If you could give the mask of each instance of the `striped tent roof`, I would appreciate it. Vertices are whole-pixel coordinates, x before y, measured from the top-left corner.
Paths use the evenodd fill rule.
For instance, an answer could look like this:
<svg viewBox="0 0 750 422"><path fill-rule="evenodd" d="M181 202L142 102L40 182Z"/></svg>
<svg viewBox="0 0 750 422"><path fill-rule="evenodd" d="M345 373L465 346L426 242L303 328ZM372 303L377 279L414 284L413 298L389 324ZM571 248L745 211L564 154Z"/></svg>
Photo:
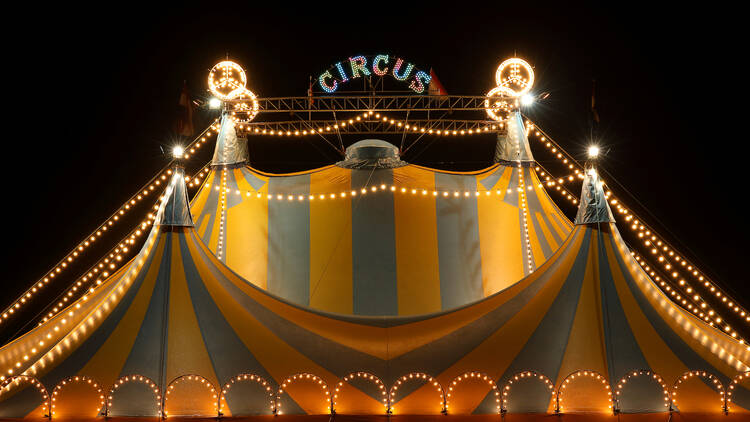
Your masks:
<svg viewBox="0 0 750 422"><path fill-rule="evenodd" d="M288 414L326 414L333 408L339 414L383 414L388 407L395 414L459 414L552 412L611 414L612 405L624 412L665 411L670 403L678 411L720 414L723 402L720 391L732 391L731 414L750 410L750 391L743 374L750 359L748 348L672 303L632 258L614 223L578 224L552 257L519 282L484 299L450 311L411 317L364 317L330 314L293 304L241 278L216 258L190 224L182 219L179 225L164 225L164 209L184 178L178 169L170 184L155 227L140 253L124 269L109 277L101 286L42 325L0 348L0 369L9 383L0 396L0 417L36 415L44 413L43 397L48 393L55 417L78 414L93 416L103 408L111 415L157 415L162 405L169 415L238 415L277 412Z"/></svg>
<svg viewBox="0 0 750 422"><path fill-rule="evenodd" d="M267 174L245 165L224 139L236 139L231 119L224 118L216 148L233 159L216 161L191 207L199 237L220 260L253 284L294 303L329 312L359 315L416 315L451 309L494 294L514 283L537 268L557 250L573 228L571 223L547 195L530 160L500 163L476 172L448 172L412 165L389 168L346 168L334 165L294 174ZM513 140L529 148L520 115L508 130L518 134Z"/></svg>

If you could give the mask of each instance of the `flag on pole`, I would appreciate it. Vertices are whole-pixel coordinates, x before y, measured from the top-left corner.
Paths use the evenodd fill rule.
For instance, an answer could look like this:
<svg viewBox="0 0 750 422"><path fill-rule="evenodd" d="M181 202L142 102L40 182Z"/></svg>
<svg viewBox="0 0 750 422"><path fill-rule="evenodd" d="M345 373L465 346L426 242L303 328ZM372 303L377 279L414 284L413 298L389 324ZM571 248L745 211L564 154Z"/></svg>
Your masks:
<svg viewBox="0 0 750 422"><path fill-rule="evenodd" d="M313 103L314 105L313 91L313 81L312 76L309 76L309 87L307 93L309 101L309 106L312 107Z"/></svg>
<svg viewBox="0 0 750 422"><path fill-rule="evenodd" d="M193 104L191 100L186 81L184 82L179 101L179 114L176 127L177 134L188 137L192 136L194 133L193 118Z"/></svg>
<svg viewBox="0 0 750 422"><path fill-rule="evenodd" d="M433 69L431 67L430 72L430 82L428 86L428 95L449 95L445 89L436 75Z"/></svg>

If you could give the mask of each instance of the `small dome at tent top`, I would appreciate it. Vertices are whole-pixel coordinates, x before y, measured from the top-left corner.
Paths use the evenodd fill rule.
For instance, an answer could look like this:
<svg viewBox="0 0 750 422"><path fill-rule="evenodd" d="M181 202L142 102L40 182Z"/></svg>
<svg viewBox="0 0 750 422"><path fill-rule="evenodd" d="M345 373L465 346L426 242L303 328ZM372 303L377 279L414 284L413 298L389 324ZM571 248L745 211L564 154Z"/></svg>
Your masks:
<svg viewBox="0 0 750 422"><path fill-rule="evenodd" d="M391 168L400 167L408 164L400 160L398 148L392 144L386 141L375 139L366 139L357 142L346 148L345 160L338 162L337 165L347 168L361 168L365 167L370 168Z"/></svg>

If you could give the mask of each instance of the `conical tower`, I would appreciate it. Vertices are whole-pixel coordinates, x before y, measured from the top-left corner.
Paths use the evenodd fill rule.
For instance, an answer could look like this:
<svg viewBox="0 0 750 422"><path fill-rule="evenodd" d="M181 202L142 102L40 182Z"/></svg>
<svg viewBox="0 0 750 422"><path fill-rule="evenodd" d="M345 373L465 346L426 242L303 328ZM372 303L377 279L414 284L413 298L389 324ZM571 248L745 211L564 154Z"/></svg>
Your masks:
<svg viewBox="0 0 750 422"><path fill-rule="evenodd" d="M519 162L527 166L531 165L534 161L530 148L522 116L519 110L514 110L506 122L507 128L505 133L498 136L495 153L495 162L499 163L508 162L517 163Z"/></svg>

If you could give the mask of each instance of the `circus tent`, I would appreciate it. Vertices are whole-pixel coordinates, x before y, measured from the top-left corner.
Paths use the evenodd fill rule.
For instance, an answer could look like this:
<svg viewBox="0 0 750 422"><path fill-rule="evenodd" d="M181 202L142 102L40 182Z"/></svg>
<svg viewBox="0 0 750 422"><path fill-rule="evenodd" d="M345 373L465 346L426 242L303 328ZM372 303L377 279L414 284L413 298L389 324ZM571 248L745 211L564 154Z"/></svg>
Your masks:
<svg viewBox="0 0 750 422"><path fill-rule="evenodd" d="M209 175L191 205L198 234L211 251L234 271L257 286L294 303L324 311L367 316L415 315L447 310L487 297L513 284L543 264L561 246L573 225L546 194L537 175L520 112L508 121L507 135L498 140L494 166L474 172L448 172L406 163L398 158L398 149L385 141L359 141L347 149L347 158L335 165L292 174L268 174L248 166L246 139L238 138L232 119L224 115Z"/></svg>
<svg viewBox="0 0 750 422"><path fill-rule="evenodd" d="M177 168L161 202L156 223L139 255L90 294L77 301L55 317L0 349L0 371L15 375L5 381L0 403L0 417L41 416L50 408L54 417L110 415L168 415L327 414L404 414L589 413L682 411L722 414L725 390L732 390L731 414L750 410L750 391L742 374L749 369L750 355L747 346L701 321L669 300L635 261L620 236L595 171L586 175L580 210L573 229L551 255L518 282L454 308L421 315L378 317L337 314L308 308L241 277L206 246L189 213L183 171Z"/></svg>

